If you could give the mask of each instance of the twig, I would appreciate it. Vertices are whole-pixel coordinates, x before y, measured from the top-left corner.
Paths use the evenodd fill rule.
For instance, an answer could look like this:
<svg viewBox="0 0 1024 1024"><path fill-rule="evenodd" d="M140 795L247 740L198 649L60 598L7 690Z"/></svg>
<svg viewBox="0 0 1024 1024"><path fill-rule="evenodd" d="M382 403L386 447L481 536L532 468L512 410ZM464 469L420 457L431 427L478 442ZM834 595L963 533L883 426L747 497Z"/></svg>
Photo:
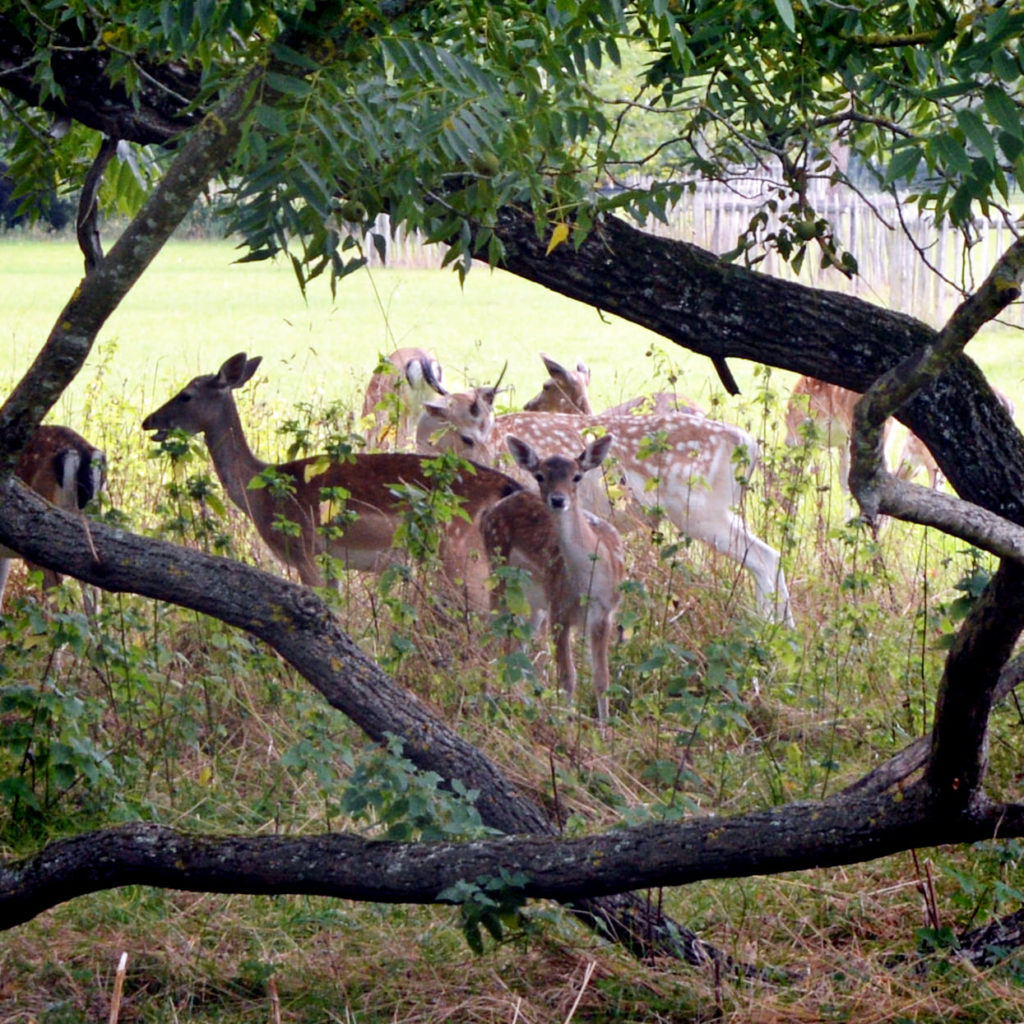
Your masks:
<svg viewBox="0 0 1024 1024"><path fill-rule="evenodd" d="M281 1024L281 1007L279 994L275 976L271 975L267 981L267 988L270 1001L271 1011L271 1024Z"/></svg>
<svg viewBox="0 0 1024 1024"><path fill-rule="evenodd" d="M116 970L109 1017L109 1024L117 1024L119 1017L126 971L127 959L127 952L122 952Z"/></svg>
<svg viewBox="0 0 1024 1024"><path fill-rule="evenodd" d="M596 961L592 960L588 962L580 988L575 1000L563 1024L569 1024L573 1017L587 987L596 968Z"/></svg>

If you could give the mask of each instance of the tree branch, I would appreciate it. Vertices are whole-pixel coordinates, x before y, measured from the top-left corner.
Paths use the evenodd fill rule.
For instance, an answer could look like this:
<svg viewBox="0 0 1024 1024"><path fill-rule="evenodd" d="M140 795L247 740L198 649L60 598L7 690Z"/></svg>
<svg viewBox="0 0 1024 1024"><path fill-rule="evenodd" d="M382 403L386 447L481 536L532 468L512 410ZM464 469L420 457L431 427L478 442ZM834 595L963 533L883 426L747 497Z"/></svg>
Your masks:
<svg viewBox="0 0 1024 1024"><path fill-rule="evenodd" d="M207 837L182 833L161 825L138 823L54 842L33 857L0 867L0 927L12 927L59 903L88 892L134 884L208 892L264 894L293 893L389 903L439 903L439 892L459 881L498 876L500 869L527 876L520 893L530 899L547 898L569 903L616 895L635 889L683 885L703 879L737 877L853 863L912 848L990 838L998 820L1002 837L1022 834L1020 814L1000 819L1000 808L987 808L977 820L939 812L920 787L906 791L899 799L857 797L787 805L725 819L710 817L686 822L646 825L570 840L547 836L520 836L460 842L396 843L338 834L304 837L264 836Z"/></svg>
<svg viewBox="0 0 1024 1024"><path fill-rule="evenodd" d="M140 212L122 234L106 258L87 275L61 313L44 347L0 410L0 477L13 470L17 457L45 415L80 370L101 327L155 257L192 206L207 181L225 164L237 145L241 123L252 101L254 84L263 71L258 66L246 74L194 132Z"/></svg>

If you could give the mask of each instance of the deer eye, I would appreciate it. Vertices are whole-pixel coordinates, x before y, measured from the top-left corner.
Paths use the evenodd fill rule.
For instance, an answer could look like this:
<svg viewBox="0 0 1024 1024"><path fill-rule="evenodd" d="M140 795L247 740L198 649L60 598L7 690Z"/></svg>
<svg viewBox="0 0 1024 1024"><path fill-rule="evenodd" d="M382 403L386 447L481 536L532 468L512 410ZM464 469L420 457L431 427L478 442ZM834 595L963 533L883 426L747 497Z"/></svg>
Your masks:
<svg viewBox="0 0 1024 1024"><path fill-rule="evenodd" d="M479 407L478 403L474 401L470 407L470 414L475 417L479 415Z"/></svg>
<svg viewBox="0 0 1024 1024"><path fill-rule="evenodd" d="M475 441L470 437L462 434L461 438L462 442L468 447L472 447L475 445Z"/></svg>
<svg viewBox="0 0 1024 1024"><path fill-rule="evenodd" d="M187 393L181 393L178 397L178 402L187 402L191 401L191 395Z"/></svg>
<svg viewBox="0 0 1024 1024"><path fill-rule="evenodd" d="M538 483L543 484L544 480L543 474L537 473L533 475L535 479Z"/></svg>
<svg viewBox="0 0 1024 1024"><path fill-rule="evenodd" d="M579 483L582 479L582 473L576 473L573 477L573 483Z"/></svg>

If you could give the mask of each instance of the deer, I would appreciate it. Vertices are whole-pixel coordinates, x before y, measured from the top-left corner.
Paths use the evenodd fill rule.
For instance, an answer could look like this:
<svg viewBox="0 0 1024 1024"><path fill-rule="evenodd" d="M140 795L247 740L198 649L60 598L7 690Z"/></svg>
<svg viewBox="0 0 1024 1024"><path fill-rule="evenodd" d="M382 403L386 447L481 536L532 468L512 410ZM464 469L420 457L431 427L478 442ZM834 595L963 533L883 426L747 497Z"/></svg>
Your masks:
<svg viewBox="0 0 1024 1024"><path fill-rule="evenodd" d="M585 446L584 431L593 429L616 435L616 469L637 507L662 510L680 531L712 547L749 571L754 579L757 607L765 618L794 626L789 595L778 552L754 535L740 511L749 479L759 460L759 448L753 437L742 429L696 414L677 412L642 416L629 413L575 414L527 412L506 414L493 418L480 409L477 418L469 415L472 401L453 402L451 395L447 407L448 420L423 451L451 451L495 466L505 438L511 434L527 442L543 457L565 451L580 450ZM603 517L613 514L607 484L595 475L580 482L580 499L583 507ZM535 483L520 470L519 481L535 487Z"/></svg>
<svg viewBox="0 0 1024 1024"><path fill-rule="evenodd" d="M599 723L608 721L609 647L625 569L622 538L613 525L582 508L577 488L583 476L603 462L614 439L607 433L586 445L577 457L554 455L541 459L528 443L510 434L505 441L516 463L536 480L540 492L521 490L486 509L481 518L481 529L492 566L508 564L527 571L526 595L531 609L532 636L537 640L548 618L555 638L558 683L570 698L574 696L577 676L572 649L572 630L585 628Z"/></svg>
<svg viewBox="0 0 1024 1024"><path fill-rule="evenodd" d="M814 424L821 433L826 448L836 448L839 452L839 485L845 496L849 494L848 481L850 462L850 447L854 408L861 395L846 388L803 375L795 384L786 412L786 443L792 447L804 441L807 424ZM920 469L927 474L930 488L936 489L943 479L938 465L922 440L910 430L904 432L899 457L891 459L893 443L900 440L891 418L885 426L885 443L888 449L888 461L894 462L896 475L908 480ZM998 389L992 389L1013 419L1014 405L1010 398Z"/></svg>
<svg viewBox="0 0 1024 1024"><path fill-rule="evenodd" d="M543 383L541 391L524 405L524 411L592 415L593 411L589 398L590 370L582 360L578 361L575 370L570 370L542 353L541 358L550 376ZM613 415L628 413L642 414L680 411L703 415L703 410L688 398L673 392L659 392L649 396L638 396L607 409L605 413Z"/></svg>
<svg viewBox="0 0 1024 1024"><path fill-rule="evenodd" d="M365 393L362 412L364 418L374 417L369 439L372 448L386 448L394 437L394 449L408 447L412 433L411 425L416 423L424 404L433 393L444 396L448 393L442 384L443 370L434 354L419 348L400 348L381 360L380 364L369 380Z"/></svg>
<svg viewBox="0 0 1024 1024"><path fill-rule="evenodd" d="M434 486L421 456L403 453L359 453L338 461L317 455L274 465L262 461L249 449L233 394L252 378L262 359L241 353L227 359L216 373L196 377L166 403L144 419L142 426L157 442L165 440L172 429L203 436L218 477L231 501L250 519L264 542L281 563L296 570L302 583L312 587L325 586L322 558L330 555L342 569L380 572L395 559L392 547L396 529L403 520L405 506L395 487L408 484L428 491ZM468 520L456 515L444 530L440 553L445 573L452 583L462 579L470 605L484 613L489 605L486 587L487 565L477 520L486 507L522 488L518 483L493 468L474 466L459 474L452 488ZM341 582L335 577L330 581L337 588Z"/></svg>
<svg viewBox="0 0 1024 1024"><path fill-rule="evenodd" d="M68 512L81 513L106 487L106 454L72 429L62 425L41 425L29 441L15 466L15 476L50 503ZM2 603L13 560L22 557L10 549L0 547L0 607ZM62 583L62 576L53 570L42 568L44 590L51 590ZM87 610L93 609L94 600L83 586L83 599ZM30 572L41 568L26 560Z"/></svg>

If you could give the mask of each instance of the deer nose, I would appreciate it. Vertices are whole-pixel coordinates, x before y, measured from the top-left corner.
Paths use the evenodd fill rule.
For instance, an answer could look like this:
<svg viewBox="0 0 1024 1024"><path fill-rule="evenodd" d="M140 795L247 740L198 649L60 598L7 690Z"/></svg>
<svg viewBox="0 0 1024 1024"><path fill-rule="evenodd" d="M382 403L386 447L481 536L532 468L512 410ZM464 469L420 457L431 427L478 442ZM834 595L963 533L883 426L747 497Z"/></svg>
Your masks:
<svg viewBox="0 0 1024 1024"><path fill-rule="evenodd" d="M550 507L555 510L564 510L568 505L568 500L566 495L558 493L553 493L548 496L548 502Z"/></svg>

